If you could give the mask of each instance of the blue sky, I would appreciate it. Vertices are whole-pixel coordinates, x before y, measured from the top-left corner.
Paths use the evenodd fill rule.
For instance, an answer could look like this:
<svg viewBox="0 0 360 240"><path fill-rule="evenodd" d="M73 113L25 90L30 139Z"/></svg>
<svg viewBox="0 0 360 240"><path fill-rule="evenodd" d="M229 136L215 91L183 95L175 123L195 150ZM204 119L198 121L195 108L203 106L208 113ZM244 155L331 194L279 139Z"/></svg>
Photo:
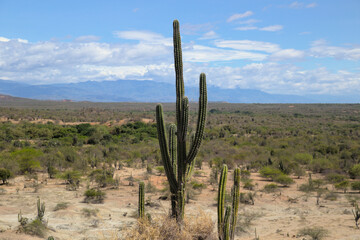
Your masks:
<svg viewBox="0 0 360 240"><path fill-rule="evenodd" d="M308 94L357 95L360 84L360 0L270 1L214 1L210 0L176 1L76 1L40 0L34 1L0 0L0 79L18 81L33 84L129 79L150 80L174 83L174 75L172 53L172 20L176 19L180 20L184 55L185 82L189 85L197 85L199 72L207 73L208 84L225 88L241 88L256 89L271 93L280 93L304 95Z"/></svg>

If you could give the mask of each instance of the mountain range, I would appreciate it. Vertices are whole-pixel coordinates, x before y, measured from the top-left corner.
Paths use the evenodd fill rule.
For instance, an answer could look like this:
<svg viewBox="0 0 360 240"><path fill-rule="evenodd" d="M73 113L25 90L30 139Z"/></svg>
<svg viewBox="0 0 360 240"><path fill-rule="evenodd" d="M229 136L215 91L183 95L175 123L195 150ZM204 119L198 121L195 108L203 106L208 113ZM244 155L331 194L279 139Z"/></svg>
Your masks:
<svg viewBox="0 0 360 240"><path fill-rule="evenodd" d="M91 81L75 83L32 85L13 81L0 80L0 93L18 97L42 100L62 100L66 99L74 101L113 102L175 102L175 86L172 84L147 80L141 81L137 80L97 81ZM208 86L208 100L216 102L245 103L360 103L360 96L342 96L320 95L308 95L304 96L281 94L271 94L259 90L234 88L236 89L223 89L218 87ZM187 87L185 90L190 101L197 101L198 97L198 87Z"/></svg>

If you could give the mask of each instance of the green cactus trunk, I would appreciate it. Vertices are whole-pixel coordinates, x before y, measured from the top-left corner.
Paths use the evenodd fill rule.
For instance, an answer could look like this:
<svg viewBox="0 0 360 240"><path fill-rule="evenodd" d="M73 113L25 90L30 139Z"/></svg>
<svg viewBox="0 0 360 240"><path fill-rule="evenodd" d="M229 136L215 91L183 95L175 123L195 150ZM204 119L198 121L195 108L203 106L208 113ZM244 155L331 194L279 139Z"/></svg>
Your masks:
<svg viewBox="0 0 360 240"><path fill-rule="evenodd" d="M162 159L167 178L170 186L172 211L171 212L172 217L176 218L178 222L182 222L184 215L186 182L190 178L198 151L201 144L205 125L207 101L206 82L206 77L204 73L200 73L200 86L199 109L196 131L192 142L189 151L187 151L187 137L189 102L185 94L183 75L182 54L179 22L174 19L173 26L174 60L175 62L176 84L176 124L170 125L169 132L169 142L167 139L163 117L163 112L161 104L156 107L156 116L158 137Z"/></svg>
<svg viewBox="0 0 360 240"><path fill-rule="evenodd" d="M226 165L223 166L219 182L218 193L218 232L219 240L234 240L235 234L235 229L236 225L239 206L240 196L240 169L236 168L234 172L234 184L231 191L232 197L232 206L226 206L226 211L224 214L225 206L226 184L227 179L227 175L228 169Z"/></svg>
<svg viewBox="0 0 360 240"><path fill-rule="evenodd" d="M37 215L37 220L38 218L41 222L42 221L44 216L45 210L45 205L44 201L42 204L40 199L40 197L37 201L37 210L38 214Z"/></svg>
<svg viewBox="0 0 360 240"><path fill-rule="evenodd" d="M138 217L140 218L144 218L145 214L145 209L144 204L145 206L145 199L144 201L145 197L144 182L140 182L139 185L139 191L138 208Z"/></svg>

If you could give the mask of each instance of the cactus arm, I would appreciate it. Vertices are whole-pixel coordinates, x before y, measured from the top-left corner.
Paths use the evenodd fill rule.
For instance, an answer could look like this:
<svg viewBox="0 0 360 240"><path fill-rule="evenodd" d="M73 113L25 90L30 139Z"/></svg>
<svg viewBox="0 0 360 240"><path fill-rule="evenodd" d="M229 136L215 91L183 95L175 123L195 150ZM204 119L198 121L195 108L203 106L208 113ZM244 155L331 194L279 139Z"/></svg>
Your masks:
<svg viewBox="0 0 360 240"><path fill-rule="evenodd" d="M139 185L139 191L138 208L138 217L140 218L144 218L145 214L144 201L145 196L144 187L144 182L140 182Z"/></svg>
<svg viewBox="0 0 360 240"><path fill-rule="evenodd" d="M165 127L163 119L163 112L162 107L161 105L157 105L156 110L156 117L158 136L159 144L162 158L165 171L170 185L170 189L175 191L171 191L176 193L177 186L176 179L171 163L167 144L165 132Z"/></svg>
<svg viewBox="0 0 360 240"><path fill-rule="evenodd" d="M219 236L223 236L224 228L223 230L224 222L224 213L225 195L226 189L227 173L228 169L226 165L223 165L222 171L220 177L218 189L218 203L217 207L218 213L218 232Z"/></svg>
<svg viewBox="0 0 360 240"><path fill-rule="evenodd" d="M190 149L189 153L187 157L187 163L191 163L194 160L197 153L199 149L203 136L205 125L206 117L207 99L206 80L206 76L203 72L200 75L200 91L199 104L198 117L196 131L194 141Z"/></svg>
<svg viewBox="0 0 360 240"><path fill-rule="evenodd" d="M234 172L234 183L232 193L232 212L231 216L230 233L230 239L233 240L234 240L235 236L235 230L237 221L237 217L239 208L240 192L240 169L238 168L236 168Z"/></svg>

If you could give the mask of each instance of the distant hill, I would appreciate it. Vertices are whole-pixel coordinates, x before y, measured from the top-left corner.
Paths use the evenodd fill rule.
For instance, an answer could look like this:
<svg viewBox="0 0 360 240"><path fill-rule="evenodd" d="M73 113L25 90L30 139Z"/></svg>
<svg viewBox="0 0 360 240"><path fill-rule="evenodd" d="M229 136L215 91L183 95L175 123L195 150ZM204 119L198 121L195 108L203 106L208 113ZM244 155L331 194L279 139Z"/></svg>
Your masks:
<svg viewBox="0 0 360 240"><path fill-rule="evenodd" d="M10 81L0 80L0 93L10 95L17 97L45 100L61 100L66 99L76 101L109 102L175 102L175 86L172 84L150 81L127 80L107 81L98 82L94 81L90 81L78 83L38 85L31 85ZM274 94L270 94L262 91L249 89L224 89L210 86L208 89L208 101L214 101L236 103L327 103L359 102L359 99L334 97L328 97L329 101L323 101L328 96L321 96L315 95L309 96L305 96ZM197 101L198 97L198 87L187 87L186 94L191 101Z"/></svg>

